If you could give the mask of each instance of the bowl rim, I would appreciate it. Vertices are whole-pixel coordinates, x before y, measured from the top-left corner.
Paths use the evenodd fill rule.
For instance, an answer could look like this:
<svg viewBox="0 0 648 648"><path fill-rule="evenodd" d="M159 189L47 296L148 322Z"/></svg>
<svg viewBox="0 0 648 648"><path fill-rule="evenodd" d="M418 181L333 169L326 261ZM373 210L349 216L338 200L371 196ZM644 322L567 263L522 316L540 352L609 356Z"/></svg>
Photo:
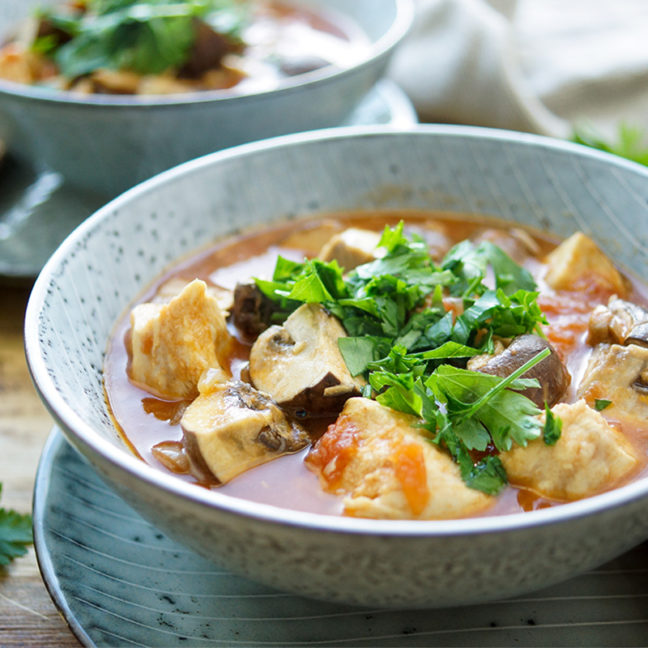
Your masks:
<svg viewBox="0 0 648 648"><path fill-rule="evenodd" d="M389 0L394 4L395 12L394 19L385 33L376 40L371 42L367 54L358 62L352 66L341 69L329 66L286 79L278 87L264 90L235 93L221 90L211 90L162 95L76 95L71 92L28 85L0 79L0 97L4 94L18 99L42 101L46 104L81 106L92 109L103 108L113 109L168 108L195 104L256 101L270 97L287 95L315 86L324 85L333 82L340 77L360 72L385 56L399 44L409 31L414 21L415 11L415 0Z"/></svg>
<svg viewBox="0 0 648 648"><path fill-rule="evenodd" d="M425 124L403 128L366 126L339 127L281 136L226 149L183 163L133 187L98 210L74 230L62 243L45 265L34 285L27 305L24 328L24 344L28 368L39 396L61 429L72 442L99 456L123 473L174 497L189 500L190 504L267 523L329 533L390 537L464 536L519 531L569 522L633 504L648 496L648 476L609 491L580 500L536 511L448 520L375 520L304 512L246 500L199 487L150 466L123 447L117 447L92 429L61 396L47 370L48 366L40 352L39 315L48 293L48 287L54 280L69 251L80 241L87 238L104 218L137 197L148 193L174 179L192 175L196 171L227 162L231 158L238 158L276 149L283 150L314 142L383 137L421 137L454 136L478 140L504 141L519 145L559 151L597 160L614 167L625 168L648 179L648 168L620 157L573 143L534 134L472 126Z"/></svg>

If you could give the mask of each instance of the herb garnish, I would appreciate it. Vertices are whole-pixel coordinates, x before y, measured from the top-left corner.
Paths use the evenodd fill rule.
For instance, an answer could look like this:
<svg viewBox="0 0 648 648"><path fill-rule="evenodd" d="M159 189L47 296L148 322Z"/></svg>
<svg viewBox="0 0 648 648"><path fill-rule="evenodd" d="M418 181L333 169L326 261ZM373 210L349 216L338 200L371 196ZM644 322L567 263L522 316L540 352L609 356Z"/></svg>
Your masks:
<svg viewBox="0 0 648 648"><path fill-rule="evenodd" d="M36 40L33 46L36 51L52 56L64 76L71 79L90 73L97 69L129 70L142 74L158 74L168 69L180 67L187 59L196 37L195 21L200 20L234 43L241 43L241 32L246 16L245 4L232 0L88 0L85 10L41 9L38 15L53 27L56 35L48 34Z"/></svg>
<svg viewBox="0 0 648 648"><path fill-rule="evenodd" d="M15 558L24 555L27 551L27 545L32 544L32 537L31 516L27 514L20 514L12 510L0 508L0 566L7 565ZM0 495L2 490L2 485L0 482Z"/></svg>
<svg viewBox="0 0 648 648"><path fill-rule="evenodd" d="M462 242L451 249L438 267L434 263L423 240L419 236L405 237L403 222L394 228L386 227L379 243L383 256L347 273L334 261L307 260L300 264L279 257L271 281L255 280L260 290L279 305L279 320L284 319L302 303L320 303L339 319L349 336L338 340L339 349L352 375L363 375L369 383L362 393L393 409L414 415L430 441L446 448L458 464L466 485L493 495L507 484L505 469L496 453L510 449L514 443L522 446L544 434L539 408L519 391L538 386L537 380L520 377L550 353L547 348L506 378L464 369L468 358L492 351L494 337L512 337L532 332L542 334L540 326L547 323L536 301L538 294L532 275L490 242ZM461 304L458 316L447 308L443 300L449 295Z"/></svg>
<svg viewBox="0 0 648 648"><path fill-rule="evenodd" d="M621 122L618 128L618 133L616 141L609 141L591 127L582 126L575 129L571 138L574 142L620 156L644 165L648 166L648 145L645 131L642 127L634 126Z"/></svg>
<svg viewBox="0 0 648 648"><path fill-rule="evenodd" d="M549 408L547 404L545 404L545 423L543 427L543 440L546 445L554 445L560 438L562 430L562 420L554 415L552 411Z"/></svg>
<svg viewBox="0 0 648 648"><path fill-rule="evenodd" d="M595 399L594 409L599 412L605 409L611 405L612 401L604 399Z"/></svg>

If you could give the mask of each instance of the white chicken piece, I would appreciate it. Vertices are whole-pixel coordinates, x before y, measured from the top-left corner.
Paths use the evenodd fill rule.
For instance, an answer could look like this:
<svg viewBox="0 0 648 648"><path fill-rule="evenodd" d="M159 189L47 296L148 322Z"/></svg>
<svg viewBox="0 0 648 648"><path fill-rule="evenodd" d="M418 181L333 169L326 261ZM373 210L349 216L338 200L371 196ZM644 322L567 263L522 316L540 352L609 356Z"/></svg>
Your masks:
<svg viewBox="0 0 648 648"><path fill-rule="evenodd" d="M184 433L184 445L192 464L198 466L200 470L206 467L221 483L225 483L244 471L288 453L296 452L310 443L310 437L298 424L288 421L282 411L266 394L262 394L246 383L238 381L224 381L222 375L209 371L198 384L200 394L184 412L181 423Z"/></svg>
<svg viewBox="0 0 648 648"><path fill-rule="evenodd" d="M185 286L181 292L167 303L145 303L137 305L131 312L131 354L130 379L151 392L166 398L194 398L197 393L197 384L203 372L210 368L226 369L231 340L224 317L215 298L207 294L206 283L200 280L194 280Z"/></svg>
<svg viewBox="0 0 648 648"><path fill-rule="evenodd" d="M342 325L319 304L304 304L291 314L282 326L272 326L259 335L251 350L249 360L249 371L253 386L268 394L282 407L292 411L303 417L338 413L348 398L359 394L359 390L364 384L363 380L351 376L338 347L338 338L347 337Z"/></svg>
<svg viewBox="0 0 648 648"><path fill-rule="evenodd" d="M322 248L318 255L319 260L328 261L336 260L344 270L349 271L360 265L370 262L380 257L384 250L376 249L382 235L378 232L357 228L349 228L333 236Z"/></svg>
<svg viewBox="0 0 648 648"><path fill-rule="evenodd" d="M577 392L578 398L583 398L592 405L596 399L609 400L610 404L605 410L606 417L623 421L635 421L643 428L648 417L648 348L632 344L624 346L613 344L601 344L596 346L590 358Z"/></svg>
<svg viewBox="0 0 648 648"><path fill-rule="evenodd" d="M461 477L459 467L448 454L424 438L419 430L411 426L418 421L415 417L395 411L368 398L350 398L335 424L320 438L307 458L308 467L318 474L323 487L329 491L344 495L344 513L350 516L383 519L452 519L479 513L493 504L495 498L466 486Z"/></svg>
<svg viewBox="0 0 648 648"><path fill-rule="evenodd" d="M552 408L553 414L562 420L562 433L555 445L547 445L541 438L530 442L526 447L517 447L499 455L512 485L529 489L543 496L558 500L575 500L591 496L615 486L637 468L638 460L634 449L621 433L610 426L602 415L590 407L582 399L572 404L560 403Z"/></svg>
<svg viewBox="0 0 648 648"><path fill-rule="evenodd" d="M180 277L174 277L160 285L151 301L155 303L166 303L179 294L191 281ZM233 290L214 284L206 284L206 294L214 298L224 315L227 316L232 308L234 299L234 294Z"/></svg>
<svg viewBox="0 0 648 648"><path fill-rule="evenodd" d="M576 280L582 277L594 274L604 279L618 296L624 296L627 291L623 278L608 258L600 249L593 240L581 232L577 232L557 246L546 258L548 269L545 276L546 283L554 289L570 289Z"/></svg>

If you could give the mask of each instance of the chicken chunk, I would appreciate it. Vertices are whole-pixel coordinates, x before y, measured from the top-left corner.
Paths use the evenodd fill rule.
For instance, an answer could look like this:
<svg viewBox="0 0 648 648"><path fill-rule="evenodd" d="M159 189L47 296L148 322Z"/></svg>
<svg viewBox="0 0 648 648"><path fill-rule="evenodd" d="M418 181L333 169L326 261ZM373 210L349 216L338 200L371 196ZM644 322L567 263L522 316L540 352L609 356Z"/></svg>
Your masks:
<svg viewBox="0 0 648 648"><path fill-rule="evenodd" d="M376 249L382 235L378 232L357 228L349 228L334 236L326 243L318 254L318 258L324 261L336 260L341 267L347 271L351 270L358 266L374 260L380 256L380 250Z"/></svg>
<svg viewBox="0 0 648 648"><path fill-rule="evenodd" d="M137 305L131 312L131 355L130 378L151 392L166 398L193 398L197 393L197 384L203 372L210 368L225 368L231 341L224 317L215 298L207 294L207 286L203 281L194 280L167 303L145 303Z"/></svg>
<svg viewBox="0 0 648 648"><path fill-rule="evenodd" d="M181 292L190 281L179 277L175 277L163 283L158 289L152 300L155 303L166 303ZM233 306L234 298L234 294L232 290L213 284L206 284L206 294L214 298L225 316L229 313Z"/></svg>
<svg viewBox="0 0 648 648"><path fill-rule="evenodd" d="M612 292L622 296L626 294L626 288L623 278L608 258L590 238L581 232L577 232L564 241L547 256L548 271L545 276L545 282L554 289L570 289L576 280L588 275L596 275L607 284Z"/></svg>
<svg viewBox="0 0 648 648"><path fill-rule="evenodd" d="M527 447L516 447L500 456L512 484L532 490L543 496L559 500L574 500L590 496L613 487L638 467L638 460L634 449L621 433L610 426L600 413L587 406L584 399L572 404L560 403L551 410L562 421L562 433L555 445L547 445L541 438L530 442Z"/></svg>
<svg viewBox="0 0 648 648"><path fill-rule="evenodd" d="M351 376L338 347L338 339L347 335L336 318L331 315L319 304L304 304L291 314L283 326L272 326L261 334L252 347L249 360L249 371L252 382L256 388L269 394L282 407L302 417L337 414L350 396L358 395L365 381Z"/></svg>
<svg viewBox="0 0 648 648"><path fill-rule="evenodd" d="M317 473L325 490L344 495L344 513L351 516L384 519L447 519L467 516L484 510L493 503L494 498L466 486L461 477L459 468L446 453L425 439L417 428L411 426L417 420L413 417L390 409L372 400L361 398L350 398L338 419L318 441L307 457L307 466Z"/></svg>
<svg viewBox="0 0 648 648"><path fill-rule="evenodd" d="M303 251L308 257L316 256L328 241L343 230L343 226L337 220L324 220L322 221L314 222L308 226L293 232L281 241L281 246Z"/></svg>
<svg viewBox="0 0 648 648"><path fill-rule="evenodd" d="M221 376L210 376L209 371L199 385L200 394L185 411L181 421L184 434L184 444L191 462L207 469L220 483L225 483L244 471L288 453L296 452L310 443L310 437L298 424L288 421L278 406L268 397L247 384L239 381L223 381Z"/></svg>
<svg viewBox="0 0 648 648"><path fill-rule="evenodd" d="M601 344L594 349L577 392L578 396L592 405L597 398L612 401L604 411L607 418L629 421L635 421L643 427L648 419L648 349L632 344L626 346Z"/></svg>

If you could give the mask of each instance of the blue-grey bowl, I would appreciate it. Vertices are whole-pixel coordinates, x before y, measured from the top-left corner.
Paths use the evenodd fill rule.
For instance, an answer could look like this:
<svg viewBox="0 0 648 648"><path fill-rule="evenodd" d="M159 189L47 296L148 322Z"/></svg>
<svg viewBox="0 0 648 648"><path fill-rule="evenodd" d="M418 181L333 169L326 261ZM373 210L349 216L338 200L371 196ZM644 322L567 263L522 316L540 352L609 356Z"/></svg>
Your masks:
<svg viewBox="0 0 648 648"><path fill-rule="evenodd" d="M83 97L70 93L23 85L0 80L0 139L5 139L11 154L19 160L38 168L45 167L61 173L71 184L97 191L112 197L152 175L192 158L234 145L282 134L341 125L383 74L393 52L409 29L414 13L412 0L292 0L293 4L322 8L352 19L367 35L371 44L364 58L348 68L335 71L322 70L294 77L276 90L246 94L231 94L215 91L148 97L98 95ZM56 4L62 0L2 0L0 11L0 42L37 6Z"/></svg>
<svg viewBox="0 0 648 648"><path fill-rule="evenodd" d="M648 479L644 478L610 492L557 507L527 513L449 521L383 521L308 514L247 501L189 484L145 464L130 453L114 428L103 397L102 360L113 325L135 297L173 261L235 230L316 213L350 209L415 208L496 215L566 236L578 228L589 234L628 272L646 277L648 266L648 169L606 154L536 136L466 127L422 126L413 130L335 129L244 145L184 164L134 188L98 211L69 236L45 267L35 285L26 314L25 337L27 360L39 393L66 436L117 492L144 516L170 536L232 570L287 591L346 603L392 607L448 606L505 597L546 586L607 561L648 537Z"/></svg>

